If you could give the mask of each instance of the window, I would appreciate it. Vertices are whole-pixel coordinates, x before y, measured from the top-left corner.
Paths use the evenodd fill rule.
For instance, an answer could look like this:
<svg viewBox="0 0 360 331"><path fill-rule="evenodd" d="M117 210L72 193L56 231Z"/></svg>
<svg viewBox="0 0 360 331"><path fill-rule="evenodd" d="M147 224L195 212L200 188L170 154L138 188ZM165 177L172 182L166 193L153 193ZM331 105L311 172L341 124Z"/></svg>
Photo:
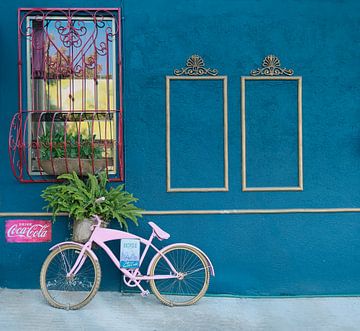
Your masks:
<svg viewBox="0 0 360 331"><path fill-rule="evenodd" d="M46 181L53 180L55 176L66 172L75 171L80 175L106 170L112 180L123 180L121 69L120 10L102 9L91 10L53 9L35 10L19 10L19 112L14 116L10 131L9 144L10 158L15 176L21 181Z"/></svg>

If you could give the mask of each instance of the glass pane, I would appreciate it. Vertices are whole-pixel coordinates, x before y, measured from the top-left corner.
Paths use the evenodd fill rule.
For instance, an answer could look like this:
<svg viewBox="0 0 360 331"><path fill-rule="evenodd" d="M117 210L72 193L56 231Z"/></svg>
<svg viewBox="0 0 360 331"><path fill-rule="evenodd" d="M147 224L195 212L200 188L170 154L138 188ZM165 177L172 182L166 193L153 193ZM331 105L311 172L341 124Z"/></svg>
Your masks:
<svg viewBox="0 0 360 331"><path fill-rule="evenodd" d="M115 27L114 18L98 17L54 17L43 19L33 16L28 23L31 28L31 37L28 42L29 98L29 109L39 112L31 116L28 135L30 148L28 156L31 160L30 173L38 172L43 160L51 160L55 158L104 159L108 170L116 172L116 128L115 71L116 67L115 58Z"/></svg>

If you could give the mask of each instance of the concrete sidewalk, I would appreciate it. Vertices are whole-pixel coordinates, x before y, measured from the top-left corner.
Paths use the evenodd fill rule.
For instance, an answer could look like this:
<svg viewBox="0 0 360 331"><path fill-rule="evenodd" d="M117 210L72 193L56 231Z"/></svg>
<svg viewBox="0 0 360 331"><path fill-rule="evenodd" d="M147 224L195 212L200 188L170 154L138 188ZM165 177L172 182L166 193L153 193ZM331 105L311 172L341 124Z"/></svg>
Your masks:
<svg viewBox="0 0 360 331"><path fill-rule="evenodd" d="M172 308L161 305L153 295L144 298L136 294L126 295L116 292L99 292L89 304L80 310L76 311L66 311L52 308L44 300L39 290L18 290L0 289L0 330L138 330L183 330L187 331L206 330L219 330L223 331L232 330L317 330L360 330L360 298L316 298L252 299L205 297L194 306Z"/></svg>

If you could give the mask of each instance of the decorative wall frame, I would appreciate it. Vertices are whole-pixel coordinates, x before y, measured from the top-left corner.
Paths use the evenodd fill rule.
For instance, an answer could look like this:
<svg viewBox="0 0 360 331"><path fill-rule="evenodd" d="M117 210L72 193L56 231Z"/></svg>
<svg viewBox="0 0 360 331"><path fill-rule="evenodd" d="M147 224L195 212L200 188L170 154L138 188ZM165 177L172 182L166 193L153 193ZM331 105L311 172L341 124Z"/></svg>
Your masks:
<svg viewBox="0 0 360 331"><path fill-rule="evenodd" d="M179 69L174 69L174 76L166 76L166 186L167 192L216 192L227 191L229 190L228 177L228 118L227 81L227 76L218 76L218 70L215 69L205 68L205 64L202 58L197 55L193 55L186 61L186 67ZM171 154L170 141L171 137L170 122L170 104L171 82L174 80L188 80L192 81L197 80L219 80L223 82L223 148L224 152L223 159L223 165L224 171L223 175L224 179L224 183L223 187L194 187L190 188L178 187L175 188L171 186Z"/></svg>
<svg viewBox="0 0 360 331"><path fill-rule="evenodd" d="M241 76L241 105L242 139L242 191L254 192L259 191L303 191L303 155L302 132L302 76L293 76L294 72L292 69L281 68L280 60L275 55L267 55L262 62L262 67L251 71L249 76ZM297 138L298 146L298 186L282 187L251 187L247 186L246 149L246 111L245 107L246 103L246 81L251 81L253 80L271 80L276 81L280 80L287 81L297 81L297 100L298 140Z"/></svg>

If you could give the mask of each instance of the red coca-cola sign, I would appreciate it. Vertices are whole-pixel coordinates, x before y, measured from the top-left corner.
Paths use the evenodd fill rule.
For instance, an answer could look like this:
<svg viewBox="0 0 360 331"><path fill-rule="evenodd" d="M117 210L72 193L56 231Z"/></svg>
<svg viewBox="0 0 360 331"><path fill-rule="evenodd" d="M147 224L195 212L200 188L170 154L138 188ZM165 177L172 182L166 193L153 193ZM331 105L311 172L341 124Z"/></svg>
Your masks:
<svg viewBox="0 0 360 331"><path fill-rule="evenodd" d="M51 241L52 235L52 225L51 221L45 220L7 220L5 226L5 234L7 242L20 243L50 242Z"/></svg>

